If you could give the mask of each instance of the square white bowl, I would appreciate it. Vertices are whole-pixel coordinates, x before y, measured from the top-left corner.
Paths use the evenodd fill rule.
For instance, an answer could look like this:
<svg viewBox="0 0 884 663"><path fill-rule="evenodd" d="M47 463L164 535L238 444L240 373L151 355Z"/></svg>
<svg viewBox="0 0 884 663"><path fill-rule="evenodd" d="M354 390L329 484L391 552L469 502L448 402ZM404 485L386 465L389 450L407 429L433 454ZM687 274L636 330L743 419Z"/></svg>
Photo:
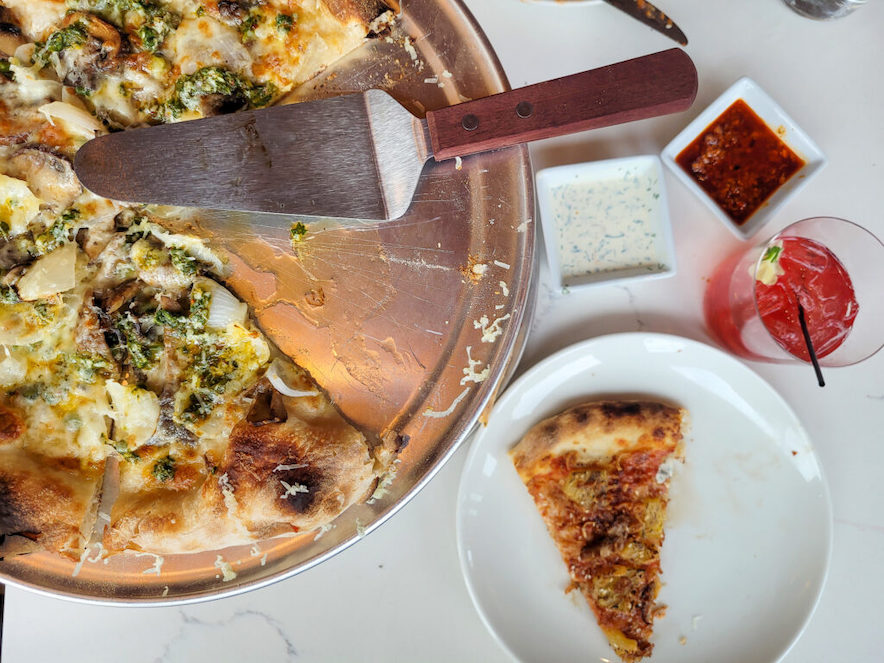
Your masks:
<svg viewBox="0 0 884 663"><path fill-rule="evenodd" d="M782 206L790 198L803 188L823 167L828 160L816 144L773 99L748 77L743 77L736 82L698 116L665 147L661 155L663 160L676 176L707 205L724 224L740 239L748 239L757 232ZM806 162L750 216L739 226L676 161L677 156L738 99L742 99L788 147Z"/></svg>
<svg viewBox="0 0 884 663"><path fill-rule="evenodd" d="M556 285L561 288L572 289L637 279L660 278L673 275L677 267L661 160L655 155L638 156L547 168L538 172L536 178L537 196L549 267Z"/></svg>

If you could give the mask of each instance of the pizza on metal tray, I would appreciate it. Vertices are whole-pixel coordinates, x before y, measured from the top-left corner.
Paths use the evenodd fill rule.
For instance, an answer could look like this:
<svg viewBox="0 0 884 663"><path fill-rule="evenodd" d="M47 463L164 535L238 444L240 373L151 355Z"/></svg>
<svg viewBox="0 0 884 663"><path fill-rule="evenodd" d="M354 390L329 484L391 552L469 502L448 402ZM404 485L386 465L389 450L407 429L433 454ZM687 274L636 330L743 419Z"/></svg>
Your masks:
<svg viewBox="0 0 884 663"><path fill-rule="evenodd" d="M130 549L162 553L202 551L315 529L371 494L393 459L392 446L348 423L313 379L272 346L250 319L247 307L222 285L229 269L213 248L197 237L169 232L157 211L98 198L81 187L70 166L77 148L98 134L152 124L179 121L268 105L362 43L376 24L390 19L393 4L372 0L5 0L0 3L0 539L0 555L47 549L77 559L96 536L110 553Z"/></svg>

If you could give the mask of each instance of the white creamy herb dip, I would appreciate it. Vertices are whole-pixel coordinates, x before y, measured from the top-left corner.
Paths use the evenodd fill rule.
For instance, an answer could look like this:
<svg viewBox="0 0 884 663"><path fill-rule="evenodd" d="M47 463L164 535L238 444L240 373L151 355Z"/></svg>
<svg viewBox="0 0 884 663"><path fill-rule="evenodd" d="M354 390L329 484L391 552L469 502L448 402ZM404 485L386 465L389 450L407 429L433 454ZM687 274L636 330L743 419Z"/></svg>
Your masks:
<svg viewBox="0 0 884 663"><path fill-rule="evenodd" d="M553 187L550 192L562 277L565 284L598 280L591 275L614 276L612 272L623 272L623 276L666 271L667 254L662 225L662 203L658 170L649 165L623 164L606 169L603 175L588 173L576 173L572 180Z"/></svg>

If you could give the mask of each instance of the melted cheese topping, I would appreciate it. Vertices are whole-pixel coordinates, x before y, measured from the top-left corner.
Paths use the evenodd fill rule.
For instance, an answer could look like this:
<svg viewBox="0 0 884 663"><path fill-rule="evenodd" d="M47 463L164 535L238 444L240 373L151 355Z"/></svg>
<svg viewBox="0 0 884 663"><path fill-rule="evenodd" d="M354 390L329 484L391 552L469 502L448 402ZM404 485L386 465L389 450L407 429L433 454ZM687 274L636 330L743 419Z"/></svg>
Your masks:
<svg viewBox="0 0 884 663"><path fill-rule="evenodd" d="M31 52L20 52L12 63L28 102L53 97L52 77L77 90L91 109L112 126L123 127L190 119L233 109L265 106L289 90L317 74L329 64L357 46L364 40L367 27L357 20L342 23L323 2L312 0L269 0L265 2L233 2L178 0L14 0L5 2L29 39L39 43Z"/></svg>
<svg viewBox="0 0 884 663"><path fill-rule="evenodd" d="M39 213L40 201L29 189L27 183L21 180L0 174L0 227L9 235L14 236L23 233L27 228L28 223Z"/></svg>
<svg viewBox="0 0 884 663"><path fill-rule="evenodd" d="M247 75L251 73L252 57L242 41L239 30L206 16L183 19L174 35L168 41L164 49L173 65L184 75L191 75L202 68L215 65L225 67L239 74Z"/></svg>
<svg viewBox="0 0 884 663"><path fill-rule="evenodd" d="M12 11L14 17L26 36L36 41L42 39L52 31L52 27L60 23L68 9L65 0L4 0L3 4Z"/></svg>

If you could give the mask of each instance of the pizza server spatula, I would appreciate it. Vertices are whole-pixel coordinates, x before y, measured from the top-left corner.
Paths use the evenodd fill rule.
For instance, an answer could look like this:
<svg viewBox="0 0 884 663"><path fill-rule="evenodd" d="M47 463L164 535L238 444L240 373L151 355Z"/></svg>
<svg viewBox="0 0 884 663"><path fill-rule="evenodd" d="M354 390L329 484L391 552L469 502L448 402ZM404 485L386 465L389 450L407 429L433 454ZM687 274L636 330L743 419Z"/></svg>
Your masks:
<svg viewBox="0 0 884 663"><path fill-rule="evenodd" d="M73 166L83 185L98 195L122 201L257 212L378 220L399 218L407 211L425 163L431 156L438 161L526 142L687 110L697 94L697 72L690 58L680 49L673 49L426 113L426 119L416 118L386 93L379 90L116 133L93 139L79 149Z"/></svg>

